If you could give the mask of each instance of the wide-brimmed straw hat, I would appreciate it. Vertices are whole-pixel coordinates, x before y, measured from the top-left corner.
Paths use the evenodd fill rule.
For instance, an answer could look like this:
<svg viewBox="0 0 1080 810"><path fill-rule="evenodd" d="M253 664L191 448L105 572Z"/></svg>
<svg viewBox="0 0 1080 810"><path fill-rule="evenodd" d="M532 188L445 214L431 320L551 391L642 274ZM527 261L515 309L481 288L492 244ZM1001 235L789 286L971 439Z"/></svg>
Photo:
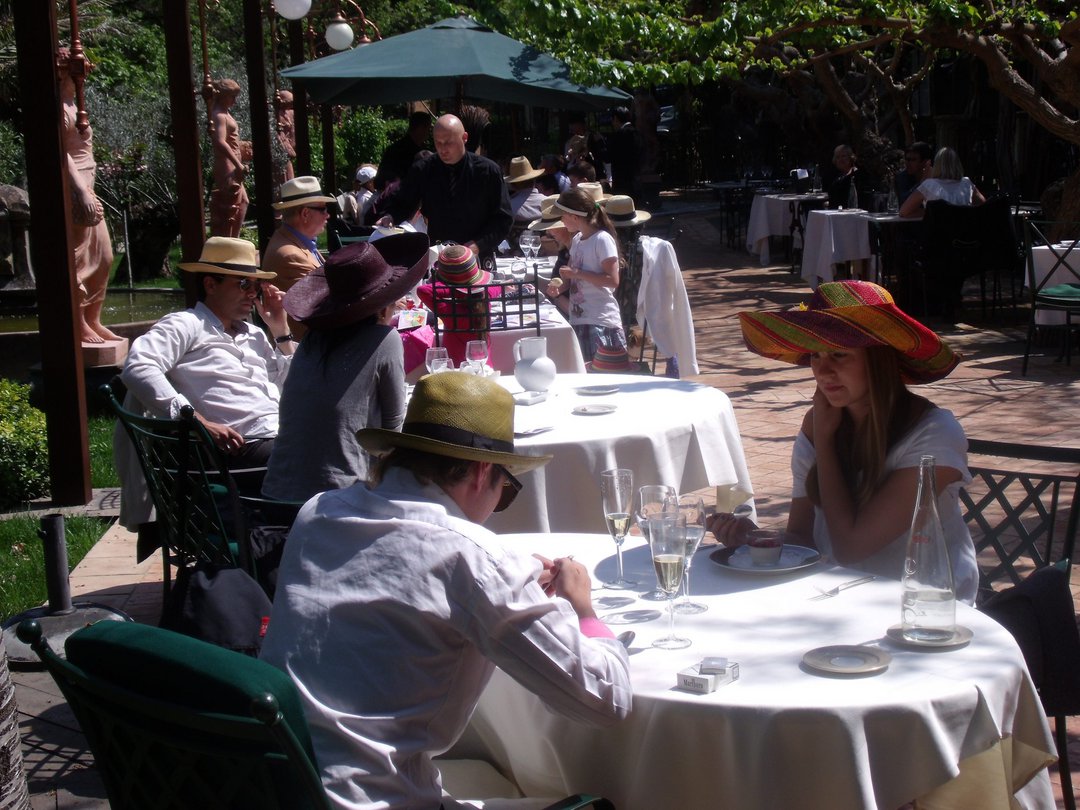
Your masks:
<svg viewBox="0 0 1080 810"><path fill-rule="evenodd" d="M490 283L492 273L483 269L477 261L476 256L471 249L463 245L453 244L448 244L441 249L435 263L435 275L438 280L449 286L472 286Z"/></svg>
<svg viewBox="0 0 1080 810"><path fill-rule="evenodd" d="M503 179L509 184L520 183L533 180L545 173L542 168L538 169L533 168L530 161L524 156L518 156L511 159L508 169L508 173Z"/></svg>
<svg viewBox="0 0 1080 810"><path fill-rule="evenodd" d="M648 212L636 210L634 201L631 197L624 195L613 195L604 204L604 209L608 217L616 228L632 227L650 220L652 215Z"/></svg>
<svg viewBox="0 0 1080 810"><path fill-rule="evenodd" d="M207 239L203 246L199 260L195 262L180 262L179 267L183 270L189 272L251 277L259 279L272 279L277 277L275 272L260 271L257 251L254 244L246 240L237 238L215 236Z"/></svg>
<svg viewBox="0 0 1080 810"><path fill-rule="evenodd" d="M361 242L346 246L332 253L325 264L299 279L284 296L283 307L293 318L314 329L332 329L360 321L396 301L415 286L427 270L428 237L424 234L405 233L381 239L375 244Z"/></svg>
<svg viewBox="0 0 1080 810"><path fill-rule="evenodd" d="M558 200L558 194L545 197L541 202L541 217L529 223L528 229L532 231L544 231L552 229L565 227L562 221L562 212L553 205Z"/></svg>
<svg viewBox="0 0 1080 810"><path fill-rule="evenodd" d="M356 437L361 447L373 454L380 455L394 448L407 448L463 460L500 464L513 474L528 472L550 462L552 455L527 456L514 451L514 401L509 391L491 380L462 372L448 371L422 377L416 385L400 432L378 428L365 428L357 432Z"/></svg>
<svg viewBox="0 0 1080 810"><path fill-rule="evenodd" d="M945 377L954 369L960 359L937 334L899 309L888 291L874 283L862 281L840 281L821 284L808 304L798 309L778 312L739 312L744 341L750 350L763 356L799 365L809 365L811 354L845 349L889 346L898 352L902 379L909 384L929 383Z"/></svg>
<svg viewBox="0 0 1080 810"><path fill-rule="evenodd" d="M337 201L335 197L324 194L317 178L312 176L300 176L287 181L280 186L279 191L278 201L273 203L272 207L277 210L281 210L321 202L329 203Z"/></svg>
<svg viewBox="0 0 1080 810"><path fill-rule="evenodd" d="M602 203L612 196L605 192L601 183L597 182L584 182L578 184L577 188L587 192L592 197L595 202Z"/></svg>

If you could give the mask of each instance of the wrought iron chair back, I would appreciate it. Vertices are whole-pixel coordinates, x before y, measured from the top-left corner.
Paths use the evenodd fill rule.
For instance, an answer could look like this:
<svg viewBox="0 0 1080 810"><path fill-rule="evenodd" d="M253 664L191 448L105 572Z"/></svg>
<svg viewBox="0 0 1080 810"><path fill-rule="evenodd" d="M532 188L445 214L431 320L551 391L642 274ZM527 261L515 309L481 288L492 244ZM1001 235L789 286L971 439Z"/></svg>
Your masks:
<svg viewBox="0 0 1080 810"><path fill-rule="evenodd" d="M1064 352L1067 362L1071 362L1071 348L1072 316L1080 314L1080 240L1080 222L1046 221L1027 220L1025 224L1024 235L1028 285L1032 306L1022 371L1026 375L1031 346L1037 329L1037 314L1041 312L1058 312L1064 314ZM1052 264L1045 273L1037 266L1034 248L1044 248L1050 253Z"/></svg>

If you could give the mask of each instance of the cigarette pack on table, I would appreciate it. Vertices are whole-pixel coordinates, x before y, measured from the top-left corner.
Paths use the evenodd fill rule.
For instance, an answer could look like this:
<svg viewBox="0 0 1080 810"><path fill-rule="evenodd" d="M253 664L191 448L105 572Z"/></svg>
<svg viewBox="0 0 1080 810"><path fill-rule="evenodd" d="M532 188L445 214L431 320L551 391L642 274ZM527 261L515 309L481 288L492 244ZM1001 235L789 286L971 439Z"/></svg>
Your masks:
<svg viewBox="0 0 1080 810"><path fill-rule="evenodd" d="M705 694L715 691L721 686L733 682L739 678L739 664L734 662L728 662L724 659L705 659L705 661L682 670L677 673L677 688L699 694ZM725 667L721 669L715 667L715 663L721 660L725 662ZM713 662L714 666L709 666L706 662Z"/></svg>

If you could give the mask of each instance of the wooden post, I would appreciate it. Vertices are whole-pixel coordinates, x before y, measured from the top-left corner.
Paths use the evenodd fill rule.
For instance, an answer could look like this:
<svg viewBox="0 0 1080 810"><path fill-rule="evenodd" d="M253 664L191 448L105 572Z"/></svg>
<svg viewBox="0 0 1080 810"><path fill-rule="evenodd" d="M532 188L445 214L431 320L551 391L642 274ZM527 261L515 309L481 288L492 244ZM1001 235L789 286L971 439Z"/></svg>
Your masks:
<svg viewBox="0 0 1080 810"><path fill-rule="evenodd" d="M301 83L296 83L291 86L294 97L294 116L296 156L295 171L297 176L311 176L310 119L306 89ZM305 63L302 20L288 21L288 28L290 63L294 66Z"/></svg>
<svg viewBox="0 0 1080 810"><path fill-rule="evenodd" d="M251 131L253 150L255 212L258 231L258 244L260 255L265 248L274 230L274 212L271 205L273 197L273 186L270 113L266 89L263 12L260 0L243 0L243 15Z"/></svg>
<svg viewBox="0 0 1080 810"><path fill-rule="evenodd" d="M332 108L329 104L324 104L319 107L322 130L323 171L322 190L329 196L336 196L337 192L336 181L336 172L334 148L333 113Z"/></svg>
<svg viewBox="0 0 1080 810"><path fill-rule="evenodd" d="M173 147L177 186L177 205L180 224L181 260L187 262L198 261L206 236L206 226L204 217L203 176L197 104L197 89L192 78L192 42L188 0L163 0L163 21L172 123ZM184 282L187 306L194 306L197 299L198 274L181 273Z"/></svg>
<svg viewBox="0 0 1080 810"><path fill-rule="evenodd" d="M18 2L13 4L19 81L23 118L32 128L25 139L26 170L32 213L29 230L32 264L36 271L50 478L53 501L59 505L81 505L89 502L91 493L85 385L80 339L74 260L68 237L71 227L71 190L63 164L62 109L56 65L56 10L54 2Z"/></svg>

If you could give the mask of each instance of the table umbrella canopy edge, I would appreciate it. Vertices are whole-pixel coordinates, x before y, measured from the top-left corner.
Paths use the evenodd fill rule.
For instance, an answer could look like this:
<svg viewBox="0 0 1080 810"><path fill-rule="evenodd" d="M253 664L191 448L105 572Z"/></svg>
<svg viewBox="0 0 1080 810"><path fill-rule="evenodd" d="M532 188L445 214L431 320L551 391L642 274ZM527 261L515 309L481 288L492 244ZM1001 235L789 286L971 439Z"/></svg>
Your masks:
<svg viewBox="0 0 1080 810"><path fill-rule="evenodd" d="M580 85L569 80L569 68L564 62L483 26L468 17L448 18L425 28L282 70L282 76L302 85L315 102L334 104L381 104L407 102L425 98L471 98L570 109L602 108L630 101L631 96L621 90Z"/></svg>

